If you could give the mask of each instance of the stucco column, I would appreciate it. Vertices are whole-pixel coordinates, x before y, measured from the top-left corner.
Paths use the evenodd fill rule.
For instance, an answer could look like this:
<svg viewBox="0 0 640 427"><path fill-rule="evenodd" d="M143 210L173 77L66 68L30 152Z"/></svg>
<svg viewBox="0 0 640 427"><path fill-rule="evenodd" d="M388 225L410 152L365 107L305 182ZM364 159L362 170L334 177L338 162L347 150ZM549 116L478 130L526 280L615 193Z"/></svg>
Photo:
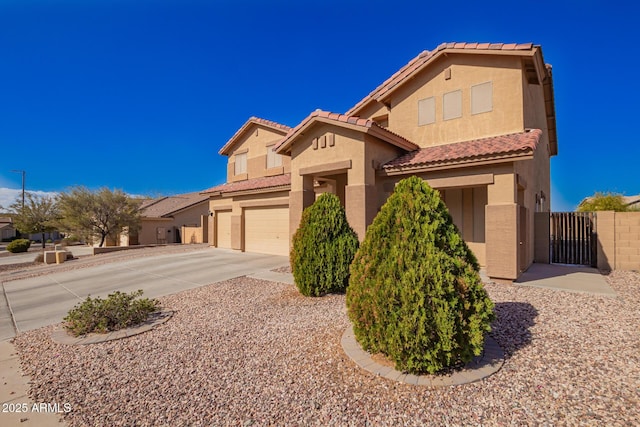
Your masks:
<svg viewBox="0 0 640 427"><path fill-rule="evenodd" d="M292 239L299 226L303 210L315 202L315 194L313 186L314 180L313 176L299 176L294 178L292 173L292 179L298 179L302 181L301 190L295 191L293 189L294 187L292 182L292 189L289 196L289 220L290 234L289 232L290 239Z"/></svg>
<svg viewBox="0 0 640 427"><path fill-rule="evenodd" d="M485 206L486 242L486 255L487 275L492 278L514 280L519 276L518 262L519 258L518 217L519 205L514 204L490 205Z"/></svg>
<svg viewBox="0 0 640 427"><path fill-rule="evenodd" d="M364 239L367 226L371 224L377 212L377 191L375 187L371 185L348 185L345 189L345 209L348 222L357 234L360 241Z"/></svg>
<svg viewBox="0 0 640 427"><path fill-rule="evenodd" d="M244 250L244 234L242 213L239 215L235 215L235 214L231 216L231 248L237 250Z"/></svg>
<svg viewBox="0 0 640 427"><path fill-rule="evenodd" d="M534 231L535 235L534 240L534 262L548 264L550 263L550 256L549 252L550 246L550 212L536 212L534 215Z"/></svg>

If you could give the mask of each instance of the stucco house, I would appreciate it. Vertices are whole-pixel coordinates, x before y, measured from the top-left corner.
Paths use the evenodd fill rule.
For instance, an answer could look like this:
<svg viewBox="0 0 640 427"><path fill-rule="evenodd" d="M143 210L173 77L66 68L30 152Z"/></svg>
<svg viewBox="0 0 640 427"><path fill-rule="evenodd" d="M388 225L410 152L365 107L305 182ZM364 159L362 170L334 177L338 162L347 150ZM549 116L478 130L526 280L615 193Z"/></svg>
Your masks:
<svg viewBox="0 0 640 427"><path fill-rule="evenodd" d="M13 219L10 217L0 217L0 241L4 242L5 241L10 241L16 237L17 233L14 227L13 223Z"/></svg>
<svg viewBox="0 0 640 427"><path fill-rule="evenodd" d="M144 201L141 206L141 228L137 234L137 242L128 242L132 244L141 244L188 243L206 243L208 234L207 230L208 222L208 196L204 196L196 192L158 198Z"/></svg>
<svg viewBox="0 0 640 427"><path fill-rule="evenodd" d="M440 192L460 232L491 278L514 280L534 261L534 213L550 211L550 157L558 154L551 67L544 62L541 47L533 44L445 43L432 50L421 53L343 114L321 111L313 112L294 128L255 117L250 118L222 148L219 153L228 157L227 182L202 192L210 197L210 245L231 249L287 255L291 237L298 227L302 212L322 192L334 192L343 203L350 223L361 240L367 228L400 179L413 175L421 177Z"/></svg>

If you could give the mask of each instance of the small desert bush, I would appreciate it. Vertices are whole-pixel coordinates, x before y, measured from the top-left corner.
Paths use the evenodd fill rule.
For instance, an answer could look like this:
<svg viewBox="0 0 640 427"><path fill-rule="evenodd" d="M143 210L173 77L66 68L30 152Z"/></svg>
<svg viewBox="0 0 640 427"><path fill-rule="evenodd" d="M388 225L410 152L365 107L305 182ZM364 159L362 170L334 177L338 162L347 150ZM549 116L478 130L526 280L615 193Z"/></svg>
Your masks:
<svg viewBox="0 0 640 427"><path fill-rule="evenodd" d="M294 235L290 259L294 280L300 292L306 296L319 296L332 292L344 292L348 284L349 274L349 267L358 247L358 237L347 221L345 212L336 195L326 193L319 196L315 202L303 211L299 228Z"/></svg>
<svg viewBox="0 0 640 427"><path fill-rule="evenodd" d="M364 349L374 353L380 352L395 362L396 369L412 373L434 373L468 362L483 350L484 334L490 330L490 324L494 317L492 303L482 285L476 259L461 237L438 193L420 178L414 176L400 182L370 226L351 266L351 277L346 297L348 315L353 324L355 336Z"/></svg>
<svg viewBox="0 0 640 427"><path fill-rule="evenodd" d="M7 245L6 250L12 253L16 253L27 252L31 244L31 242L27 239L16 239Z"/></svg>
<svg viewBox="0 0 640 427"><path fill-rule="evenodd" d="M88 297L85 301L75 306L64 319L66 329L76 336L82 335L94 332L101 333L118 330L137 325L145 321L150 314L158 310L159 304L158 300L148 298L136 299L143 294L142 290L128 294L117 291L109 295L106 299Z"/></svg>

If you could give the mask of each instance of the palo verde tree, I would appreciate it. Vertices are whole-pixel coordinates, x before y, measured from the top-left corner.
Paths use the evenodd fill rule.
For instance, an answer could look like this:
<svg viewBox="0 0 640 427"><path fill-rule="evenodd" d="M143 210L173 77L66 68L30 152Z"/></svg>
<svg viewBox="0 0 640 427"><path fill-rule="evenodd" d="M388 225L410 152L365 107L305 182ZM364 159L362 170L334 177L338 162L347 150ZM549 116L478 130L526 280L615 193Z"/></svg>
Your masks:
<svg viewBox="0 0 640 427"><path fill-rule="evenodd" d="M294 280L300 292L306 296L320 296L330 292L344 292L348 284L349 272L349 267L358 247L358 237L347 221L345 212L337 196L333 194L326 193L319 196L315 202L303 211L300 225L293 237L292 247L290 258Z"/></svg>
<svg viewBox="0 0 640 427"><path fill-rule="evenodd" d="M594 195L583 200L577 208L577 211L581 212L602 211L609 211L624 212L638 210L632 207L627 204L623 196L620 194L609 192L605 193L601 192L596 192Z"/></svg>
<svg viewBox="0 0 640 427"><path fill-rule="evenodd" d="M45 233L53 231L57 229L56 222L59 216L59 210L55 198L47 195L40 195L26 191L25 196L25 202L23 206L21 197L9 206L10 213L12 214L16 229L22 233L27 234L41 233L42 237L42 248L45 248Z"/></svg>
<svg viewBox="0 0 640 427"><path fill-rule="evenodd" d="M490 330L490 324L494 317L492 303L482 285L477 260L462 238L438 192L434 190L423 180L415 176L399 182L394 191L369 227L351 266L351 276L346 296L347 310L357 339L363 348L373 353L381 352L395 362L396 369L413 373L434 373L469 361L483 350L484 334Z"/></svg>
<svg viewBox="0 0 640 427"><path fill-rule="evenodd" d="M58 200L61 217L60 221L62 229L74 233L89 240L99 237L99 247L103 246L107 237L114 237L128 227L129 232L136 231L140 228L140 222L139 201L129 196L120 190L111 191L107 188L102 188L97 191L93 192L85 187L79 186L59 195Z"/></svg>

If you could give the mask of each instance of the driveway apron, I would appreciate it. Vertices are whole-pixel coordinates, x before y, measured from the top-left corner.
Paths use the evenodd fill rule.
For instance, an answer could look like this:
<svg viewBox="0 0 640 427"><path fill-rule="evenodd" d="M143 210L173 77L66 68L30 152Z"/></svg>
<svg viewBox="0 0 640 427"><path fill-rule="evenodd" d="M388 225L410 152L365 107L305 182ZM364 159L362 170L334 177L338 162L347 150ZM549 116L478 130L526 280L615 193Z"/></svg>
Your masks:
<svg viewBox="0 0 640 427"><path fill-rule="evenodd" d="M144 297L154 298L222 281L241 276L254 274L288 264L288 257L251 253L244 253L221 249L210 248L206 250L174 254L166 254L133 259L128 261L112 263L3 283L5 295L18 332L29 330L60 322L70 309L89 295L93 297L104 297L115 291L130 292L140 289L144 291ZM6 323L4 316L1 320Z"/></svg>

